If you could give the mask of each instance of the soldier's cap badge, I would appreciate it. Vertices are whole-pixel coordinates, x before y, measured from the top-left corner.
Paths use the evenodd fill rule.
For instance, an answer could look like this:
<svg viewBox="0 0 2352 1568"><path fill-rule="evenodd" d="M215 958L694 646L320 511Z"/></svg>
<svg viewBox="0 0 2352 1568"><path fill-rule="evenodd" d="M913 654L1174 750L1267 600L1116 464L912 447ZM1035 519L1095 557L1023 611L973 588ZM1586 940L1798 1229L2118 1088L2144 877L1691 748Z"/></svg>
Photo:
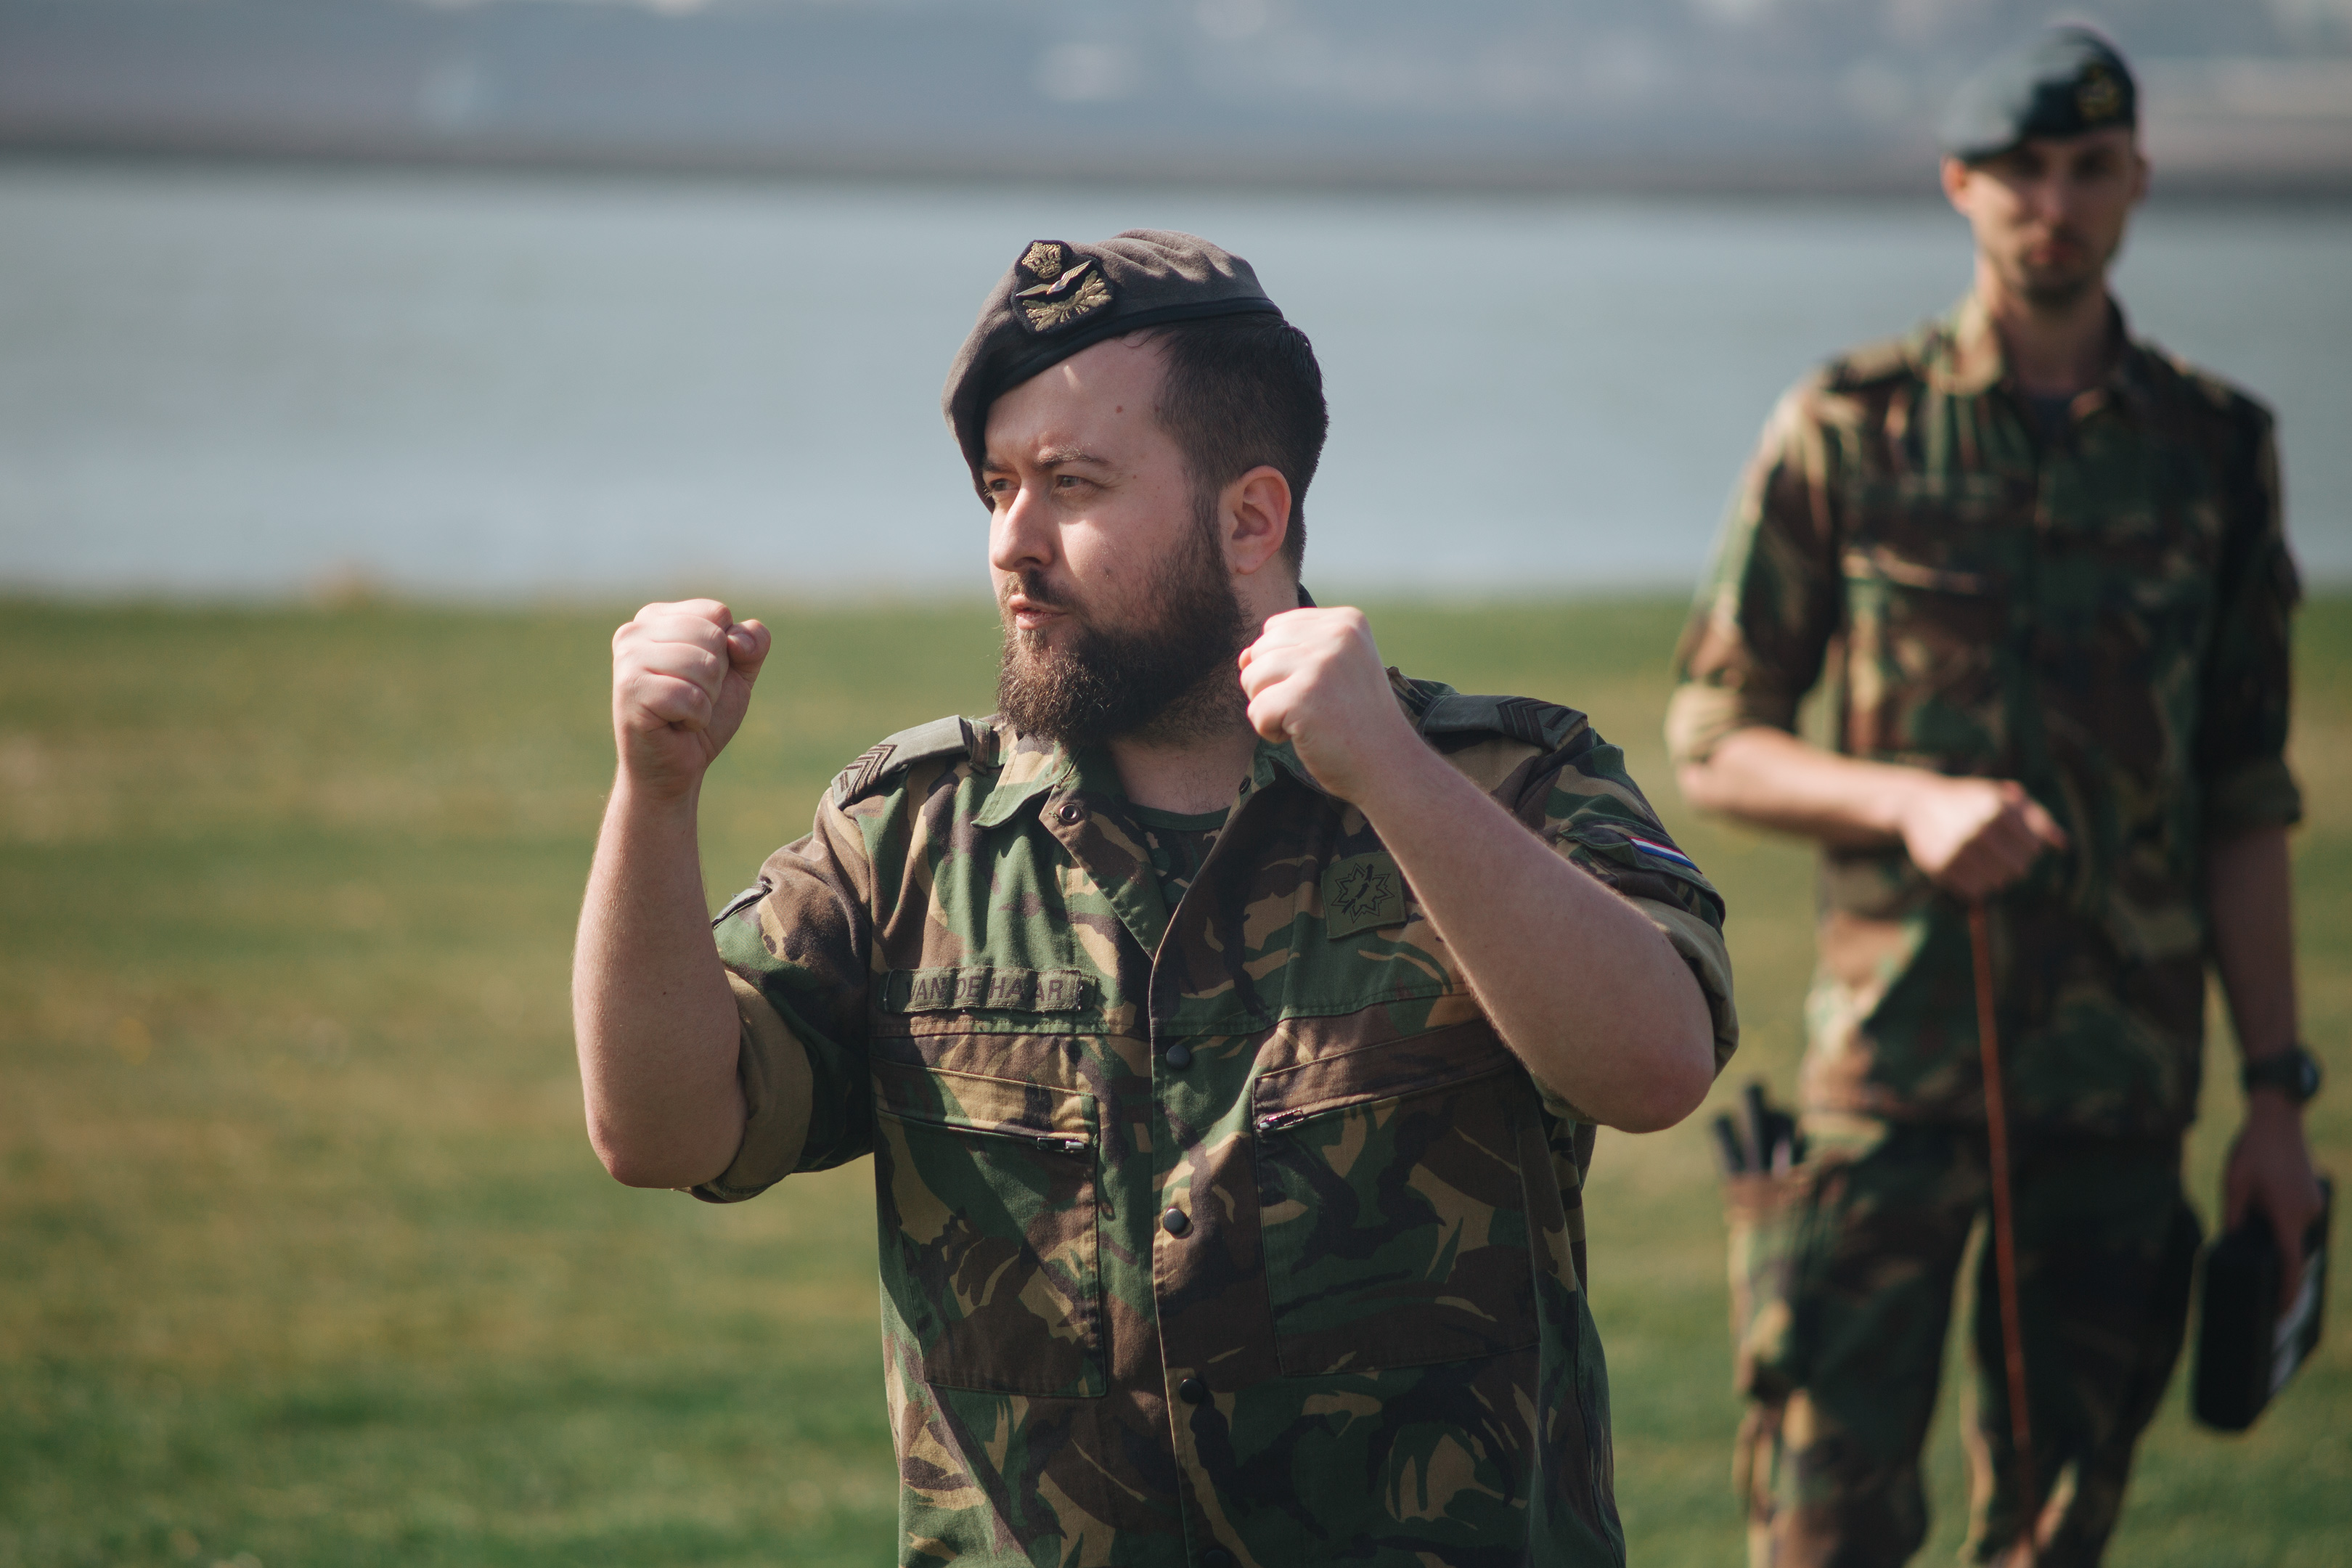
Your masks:
<svg viewBox="0 0 2352 1568"><path fill-rule="evenodd" d="M2124 106L2124 93L2116 79L2102 62L2095 60L2084 65L2075 89L2076 109L2086 125L2095 125L2116 117Z"/></svg>
<svg viewBox="0 0 2352 1568"><path fill-rule="evenodd" d="M1073 258L1070 247L1059 242L1037 241L1029 247L1016 266L1016 280L1034 279L1030 286L1013 289L1011 299L1021 320L1033 331L1044 335L1095 315L1113 305L1115 294L1101 268L1090 258Z"/></svg>

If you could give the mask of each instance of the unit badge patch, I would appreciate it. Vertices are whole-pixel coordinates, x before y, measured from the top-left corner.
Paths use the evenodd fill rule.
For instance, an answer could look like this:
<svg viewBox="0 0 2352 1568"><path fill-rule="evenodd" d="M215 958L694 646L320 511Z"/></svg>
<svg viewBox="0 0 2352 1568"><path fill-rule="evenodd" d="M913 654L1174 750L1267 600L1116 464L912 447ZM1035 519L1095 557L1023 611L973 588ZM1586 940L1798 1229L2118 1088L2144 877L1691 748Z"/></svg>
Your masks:
<svg viewBox="0 0 2352 1568"><path fill-rule="evenodd" d="M1327 936L1334 941L1370 928L1402 923L1406 920L1405 885L1401 872L1390 855L1381 853L1344 858L1328 868L1321 881Z"/></svg>
<svg viewBox="0 0 2352 1568"><path fill-rule="evenodd" d="M1017 265L1020 274L1035 280L1033 286L1016 289L1012 299L1023 321L1032 331L1040 334L1053 331L1109 308L1114 299L1111 286L1092 258L1074 258L1069 247L1058 242L1040 241L1032 243Z"/></svg>

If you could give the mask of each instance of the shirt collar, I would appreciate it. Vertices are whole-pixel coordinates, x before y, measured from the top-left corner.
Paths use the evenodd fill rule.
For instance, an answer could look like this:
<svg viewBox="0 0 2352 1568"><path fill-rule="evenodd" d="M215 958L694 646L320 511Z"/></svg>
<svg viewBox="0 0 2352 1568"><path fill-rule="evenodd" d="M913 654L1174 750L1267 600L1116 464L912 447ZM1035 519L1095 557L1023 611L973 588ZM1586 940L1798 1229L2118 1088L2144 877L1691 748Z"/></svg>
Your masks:
<svg viewBox="0 0 2352 1568"><path fill-rule="evenodd" d="M999 720L998 723L1002 763L997 782L973 820L981 828L992 828L1009 821L1031 801L1076 779L1076 763L1058 744L1015 734Z"/></svg>
<svg viewBox="0 0 2352 1568"><path fill-rule="evenodd" d="M1065 786L1086 788L1090 794L1121 795L1108 758L1093 752L1075 754L1059 743L1015 734L1000 719L997 722L999 753L1003 758L998 780L973 820L980 828L992 828L1009 821L1037 797ZM1318 795L1329 795L1314 778L1290 743L1260 740L1254 752L1244 796L1264 792L1286 774ZM1407 718L1418 728L1430 697L1392 668L1387 674Z"/></svg>
<svg viewBox="0 0 2352 1568"><path fill-rule="evenodd" d="M1948 312L1940 342L1932 345L1924 368L1932 385L1956 395L1979 395L2007 382L2006 353L1989 311L1973 291ZM2151 394L2147 350L2132 337L2123 309L2110 297L2108 303L2112 331L2118 349L2097 389L2115 402L2137 408L2145 406Z"/></svg>

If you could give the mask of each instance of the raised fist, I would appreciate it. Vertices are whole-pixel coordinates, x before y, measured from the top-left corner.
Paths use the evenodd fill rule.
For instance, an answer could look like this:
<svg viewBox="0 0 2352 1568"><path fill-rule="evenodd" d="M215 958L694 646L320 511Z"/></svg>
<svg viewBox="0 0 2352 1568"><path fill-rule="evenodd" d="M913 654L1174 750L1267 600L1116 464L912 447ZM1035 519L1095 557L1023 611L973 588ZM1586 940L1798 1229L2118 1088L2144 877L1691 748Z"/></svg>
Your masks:
<svg viewBox="0 0 2352 1568"><path fill-rule="evenodd" d="M637 786L672 794L689 793L739 727L748 708L751 688L772 644L770 632L757 621L736 622L724 603L705 599L647 605L614 633L613 708L615 740L621 768Z"/></svg>
<svg viewBox="0 0 2352 1568"><path fill-rule="evenodd" d="M1267 741L1289 742L1318 783L1336 796L1360 803L1370 775L1415 739L1392 690L1365 616L1353 607L1304 608L1270 616L1258 638L1240 655L1240 676L1251 726Z"/></svg>

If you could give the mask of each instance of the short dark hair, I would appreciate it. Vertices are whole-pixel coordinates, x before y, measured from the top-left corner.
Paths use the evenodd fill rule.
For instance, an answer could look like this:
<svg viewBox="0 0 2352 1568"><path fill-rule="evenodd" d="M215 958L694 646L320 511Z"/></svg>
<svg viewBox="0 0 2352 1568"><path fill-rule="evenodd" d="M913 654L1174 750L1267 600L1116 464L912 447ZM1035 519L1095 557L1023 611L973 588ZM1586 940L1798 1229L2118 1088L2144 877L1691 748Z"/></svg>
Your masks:
<svg viewBox="0 0 2352 1568"><path fill-rule="evenodd" d="M1155 413L1180 448L1195 488L1213 492L1259 465L1274 467L1290 485L1292 502L1283 554L1296 573L1305 550L1304 497L1318 465L1329 422L1320 371L1308 337L1277 315L1257 313L1210 318L1151 330L1163 355L1163 378Z"/></svg>

